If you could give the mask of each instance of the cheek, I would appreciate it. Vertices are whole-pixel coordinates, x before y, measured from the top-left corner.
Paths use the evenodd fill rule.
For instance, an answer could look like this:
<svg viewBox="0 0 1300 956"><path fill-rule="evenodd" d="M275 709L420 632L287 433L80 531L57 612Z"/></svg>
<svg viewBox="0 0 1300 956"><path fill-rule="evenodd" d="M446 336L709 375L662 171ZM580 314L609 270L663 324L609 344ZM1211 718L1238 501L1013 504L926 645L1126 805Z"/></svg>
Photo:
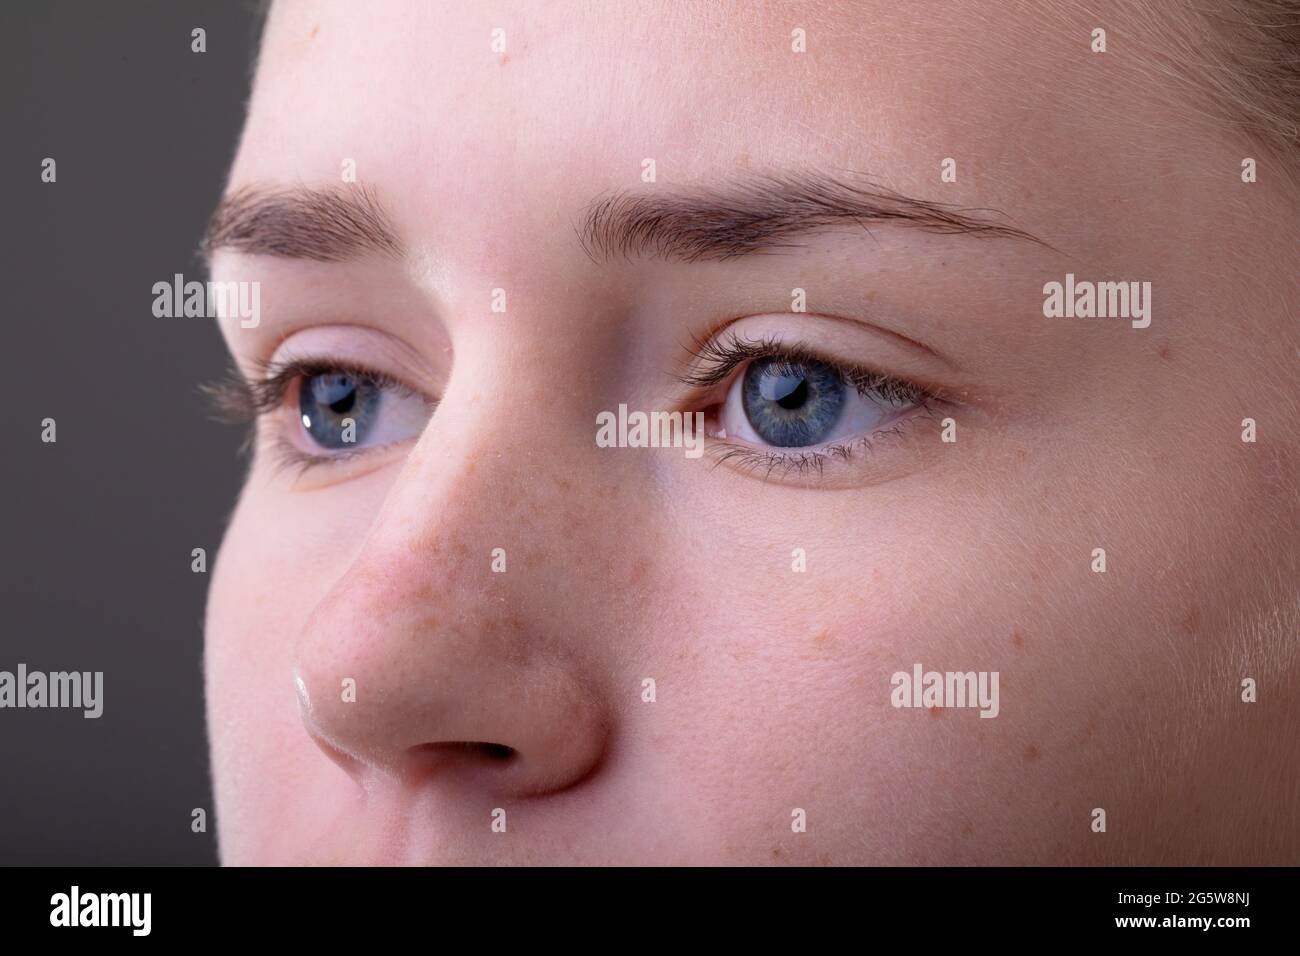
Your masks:
<svg viewBox="0 0 1300 956"><path fill-rule="evenodd" d="M969 502L949 494L950 506L938 510L931 500L898 501L887 517L868 504L820 499L803 513L785 512L779 527L762 527L743 542L723 533L700 567L711 586L681 628L693 636L689 652L678 657L682 715L663 731L686 795L715 814L730 851L750 860L891 864L1017 862L1052 844L1060 854L1085 852L1089 776L1104 772L1097 745L1125 721L1108 703L1107 686L1123 686L1125 667L1110 664L1105 652L1116 640L1110 602L1119 596L1113 581L1093 582L1086 560L1073 568L1062 542L1084 532L1060 521L1012 520L973 496ZM895 708L893 676L919 665L926 671L997 674L997 717L981 718L978 707ZM790 824L795 810L807 812L808 833L795 837Z"/></svg>
<svg viewBox="0 0 1300 956"><path fill-rule="evenodd" d="M229 527L213 571L205 631L205 682L207 715L223 862L234 864L293 860L314 843L321 829L321 817L334 814L353 797L347 777L321 754L302 727L293 680L293 643L331 571L312 557L330 550L300 545L301 536L291 534L291 516L254 493L242 498Z"/></svg>

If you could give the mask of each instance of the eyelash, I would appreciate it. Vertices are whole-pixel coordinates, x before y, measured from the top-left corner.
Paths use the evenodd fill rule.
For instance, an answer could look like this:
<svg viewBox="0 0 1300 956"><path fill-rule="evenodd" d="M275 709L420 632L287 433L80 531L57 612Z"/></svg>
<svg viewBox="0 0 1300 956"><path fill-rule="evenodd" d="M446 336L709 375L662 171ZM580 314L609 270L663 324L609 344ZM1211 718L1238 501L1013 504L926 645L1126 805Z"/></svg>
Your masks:
<svg viewBox="0 0 1300 956"><path fill-rule="evenodd" d="M277 362L255 362L259 375L254 379L247 378L238 369L232 368L224 378L200 387L210 402L217 420L231 424L253 425L262 417L273 413L282 407L293 383L304 378L329 374L346 373L380 388L396 390L410 394L414 391L404 383L381 371L358 363L323 357L316 358L306 357ZM361 449L340 453L314 455L303 451L277 435L272 448L281 469L295 468L301 473L317 465L338 462L364 454L374 449ZM246 452L251 446L255 433L251 431L242 451Z"/></svg>
<svg viewBox="0 0 1300 956"><path fill-rule="evenodd" d="M919 412L875 432L813 450L777 451L717 438L716 463L731 462L743 471L763 471L765 480L775 473L821 476L828 462L839 460L848 461L857 449L868 454L879 439L901 436L905 427L919 419L935 417L933 403L939 399L935 394L910 382L869 369L829 358L797 343L783 343L778 336L746 340L733 332L707 341L696 339L688 349L699 364L678 377L682 383L702 393L723 384L744 363L767 358L796 365L817 360L841 372L842 382L855 388L864 397L877 396L887 402L912 405ZM234 368L223 379L200 388L210 401L218 421L249 425L282 407L292 384L305 377L344 372L380 387L410 392L410 387L382 371L354 362L321 357L257 363L259 377L250 380ZM363 449L342 454L311 455L277 437L274 448L281 467L305 470L319 464L335 462L366 453ZM244 450L251 446L252 432Z"/></svg>
<svg viewBox="0 0 1300 956"><path fill-rule="evenodd" d="M907 427L922 419L937 419L935 404L940 400L937 394L905 380L828 357L797 343L785 343L777 336L746 340L732 331L723 336L708 340L694 339L688 349L699 365L678 377L686 386L702 391L711 390L729 380L735 370L743 364L761 359L773 359L793 366L814 361L830 366L841 374L842 383L853 387L864 397L875 396L894 404L912 403L916 413L869 434L828 445L818 450L774 451L764 447L717 439L716 463L731 462L742 470L752 472L763 471L765 480L774 474L804 476L813 473L820 477L828 463L837 460L849 461L855 450L869 453L877 441L902 435Z"/></svg>

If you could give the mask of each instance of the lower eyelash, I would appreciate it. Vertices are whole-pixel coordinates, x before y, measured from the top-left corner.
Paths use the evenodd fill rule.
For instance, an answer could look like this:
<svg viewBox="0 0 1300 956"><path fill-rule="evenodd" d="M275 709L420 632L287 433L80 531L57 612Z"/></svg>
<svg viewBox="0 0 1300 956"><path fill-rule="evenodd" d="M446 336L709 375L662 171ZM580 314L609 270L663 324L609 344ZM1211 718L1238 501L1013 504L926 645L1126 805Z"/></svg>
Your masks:
<svg viewBox="0 0 1300 956"><path fill-rule="evenodd" d="M921 420L938 420L938 415L927 397L917 408L917 412L873 432L850 440L825 446L819 449L794 449L784 452L772 452L768 447L734 443L717 439L711 444L716 465L731 461L742 471L751 474L763 471L763 480L769 480L776 471L780 477L816 475L821 478L827 464L836 460L849 461L856 451L870 453L875 444L881 441L902 437L906 430Z"/></svg>
<svg viewBox="0 0 1300 956"><path fill-rule="evenodd" d="M319 456L304 452L279 435L271 436L267 449L271 454L274 473L278 475L288 472L294 472L297 477L318 465L346 460L364 453L360 450L344 451L332 456Z"/></svg>

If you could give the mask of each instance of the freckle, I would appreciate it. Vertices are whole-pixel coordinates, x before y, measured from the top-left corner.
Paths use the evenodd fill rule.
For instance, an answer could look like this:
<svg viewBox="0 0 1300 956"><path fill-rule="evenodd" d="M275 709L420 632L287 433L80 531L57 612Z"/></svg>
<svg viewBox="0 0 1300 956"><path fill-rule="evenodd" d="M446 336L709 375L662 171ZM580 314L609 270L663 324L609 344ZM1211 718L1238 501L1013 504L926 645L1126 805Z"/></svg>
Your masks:
<svg viewBox="0 0 1300 956"><path fill-rule="evenodd" d="M813 637L813 643L820 648L825 648L831 641L831 632L827 629L822 629Z"/></svg>
<svg viewBox="0 0 1300 956"><path fill-rule="evenodd" d="M1022 634L1017 630L1013 630L1011 637L1011 641L1012 645L1018 648L1023 648L1025 645L1025 640Z"/></svg>
<svg viewBox="0 0 1300 956"><path fill-rule="evenodd" d="M1195 634L1199 630L1200 622L1200 613L1198 607L1192 606L1188 610L1182 621L1183 628L1189 634Z"/></svg>
<svg viewBox="0 0 1300 956"><path fill-rule="evenodd" d="M865 301L875 301L878 294L877 290L874 289L866 293L864 297Z"/></svg>
<svg viewBox="0 0 1300 956"><path fill-rule="evenodd" d="M976 829L971 821L966 821L961 828L961 835L965 838L972 837Z"/></svg>
<svg viewBox="0 0 1300 956"><path fill-rule="evenodd" d="M828 854L823 854L819 859L819 865L824 866L832 866L832 857Z"/></svg>
<svg viewBox="0 0 1300 956"><path fill-rule="evenodd" d="M943 708L937 706L933 706L928 709L929 713L932 718L938 718L941 716Z"/></svg>
<svg viewBox="0 0 1300 956"><path fill-rule="evenodd" d="M750 168L751 160L749 153L743 153L738 155L735 162L737 167L745 169Z"/></svg>
<svg viewBox="0 0 1300 956"><path fill-rule="evenodd" d="M635 586L645 579L648 573L649 567L649 562L644 559L640 559L633 568L629 576L628 583L629 586Z"/></svg>
<svg viewBox="0 0 1300 956"><path fill-rule="evenodd" d="M525 624L523 620L517 617L510 617L507 622L515 631L521 631L525 630Z"/></svg>
<svg viewBox="0 0 1300 956"><path fill-rule="evenodd" d="M312 27L312 29L309 35L309 39L314 39L317 35L319 31L319 24Z"/></svg>
<svg viewBox="0 0 1300 956"><path fill-rule="evenodd" d="M1031 572L1031 580L1034 582L1040 582L1040 576L1035 572Z"/></svg>
<svg viewBox="0 0 1300 956"><path fill-rule="evenodd" d="M509 54L502 54L500 61L500 65L504 66L508 63L509 59Z"/></svg>
<svg viewBox="0 0 1300 956"><path fill-rule="evenodd" d="M777 847L773 847L771 852L773 858L779 858L783 852L779 846Z"/></svg>
<svg viewBox="0 0 1300 956"><path fill-rule="evenodd" d="M1037 761L1040 757L1040 752L1037 746L1031 744L1024 750L1023 757L1026 762L1032 762Z"/></svg>

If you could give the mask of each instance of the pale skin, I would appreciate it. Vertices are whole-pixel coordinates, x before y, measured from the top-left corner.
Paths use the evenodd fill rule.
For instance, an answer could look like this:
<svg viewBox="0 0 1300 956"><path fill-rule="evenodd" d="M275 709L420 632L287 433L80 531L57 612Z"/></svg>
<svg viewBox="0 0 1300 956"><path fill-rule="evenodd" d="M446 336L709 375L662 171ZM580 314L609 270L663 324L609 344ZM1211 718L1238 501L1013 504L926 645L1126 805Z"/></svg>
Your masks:
<svg viewBox="0 0 1300 956"><path fill-rule="evenodd" d="M262 417L254 461L214 569L206 632L206 680L221 855L225 863L1283 863L1297 860L1295 603L1297 448L1294 193L1259 145L1139 69L1154 56L1113 11L1109 52L1089 51L1094 15L994 4L898 13L898 4L397 4L295 3L274 6L230 186L368 188L390 215L403 252L332 263L217 249L212 278L262 282L260 325L221 322L228 348L247 377L285 354L329 355L379 369L438 405L425 421L410 404L390 443L303 470L277 467L272 439L309 449L292 407ZM726 327L749 338L771 336L941 392L938 410L813 475L685 456L680 449L597 448L595 415L619 407L709 412L712 442L739 442L725 384L701 394L671 374L695 361L682 345ZM804 168L859 172L908 197L989 210L1047 244L882 225L814 231L775 252L702 262L586 254L574 226L601 195L662 193ZM1152 324L1043 317L1043 285L1065 277L1152 282ZM1000 713L891 707L891 674L925 668L1000 672ZM1259 183L1241 183L1242 157L1260 158ZM1260 683L1257 703L1240 701L1246 677ZM807 53L791 51L792 28L807 31ZM943 158L957 160L957 182L940 180ZM1245 417L1258 421L1258 441L1241 441ZM941 441L941 418L956 421L956 442ZM806 312L792 312L792 289L806 290ZM1291 624L1254 623L1290 608Z"/></svg>

